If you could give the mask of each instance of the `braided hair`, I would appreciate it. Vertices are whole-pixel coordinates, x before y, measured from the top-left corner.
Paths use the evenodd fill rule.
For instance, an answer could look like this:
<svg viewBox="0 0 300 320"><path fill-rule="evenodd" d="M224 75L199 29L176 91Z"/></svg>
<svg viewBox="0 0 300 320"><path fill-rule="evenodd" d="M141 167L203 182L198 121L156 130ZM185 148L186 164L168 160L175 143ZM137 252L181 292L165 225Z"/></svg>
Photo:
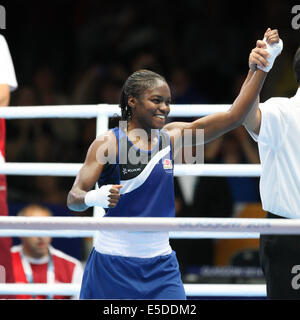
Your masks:
<svg viewBox="0 0 300 320"><path fill-rule="evenodd" d="M296 76L296 80L299 86L300 84L300 47L299 47L294 57L294 63L293 63L295 75Z"/></svg>
<svg viewBox="0 0 300 320"><path fill-rule="evenodd" d="M128 104L128 100L130 96L132 97L139 98L145 90L149 89L154 87L157 80L161 80L166 82L164 77L150 70L143 69L133 73L133 74L128 77L122 89L120 99L121 117L122 120L127 121L131 120L132 116L132 108Z"/></svg>

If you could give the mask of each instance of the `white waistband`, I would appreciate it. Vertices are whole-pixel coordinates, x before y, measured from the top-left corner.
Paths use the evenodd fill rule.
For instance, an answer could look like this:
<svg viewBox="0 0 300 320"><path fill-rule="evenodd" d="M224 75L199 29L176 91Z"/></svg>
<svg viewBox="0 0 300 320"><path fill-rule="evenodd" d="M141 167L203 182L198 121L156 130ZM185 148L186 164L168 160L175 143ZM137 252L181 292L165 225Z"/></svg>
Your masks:
<svg viewBox="0 0 300 320"><path fill-rule="evenodd" d="M95 245L95 250L101 253L106 254L130 257L149 258L157 256L170 254L172 250L169 243L169 232L139 232L117 231L100 231Z"/></svg>

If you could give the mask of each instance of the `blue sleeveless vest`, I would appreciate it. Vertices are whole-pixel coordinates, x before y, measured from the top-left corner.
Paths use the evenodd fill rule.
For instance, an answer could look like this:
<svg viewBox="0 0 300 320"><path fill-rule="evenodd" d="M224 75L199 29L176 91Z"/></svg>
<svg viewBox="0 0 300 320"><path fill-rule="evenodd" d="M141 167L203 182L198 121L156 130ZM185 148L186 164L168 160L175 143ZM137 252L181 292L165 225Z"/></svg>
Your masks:
<svg viewBox="0 0 300 320"><path fill-rule="evenodd" d="M174 162L172 156L172 148L170 139L167 133L162 130L157 130L159 141L152 150L146 151L136 148L121 128L117 127L112 129L117 139L118 147L117 159L115 164L106 164L98 181L99 187L106 184L121 184L124 186L120 190L121 197L116 207L107 209L105 216L112 217L175 217L175 212L174 189L173 174ZM130 163L130 155L134 154L139 161L138 163Z"/></svg>

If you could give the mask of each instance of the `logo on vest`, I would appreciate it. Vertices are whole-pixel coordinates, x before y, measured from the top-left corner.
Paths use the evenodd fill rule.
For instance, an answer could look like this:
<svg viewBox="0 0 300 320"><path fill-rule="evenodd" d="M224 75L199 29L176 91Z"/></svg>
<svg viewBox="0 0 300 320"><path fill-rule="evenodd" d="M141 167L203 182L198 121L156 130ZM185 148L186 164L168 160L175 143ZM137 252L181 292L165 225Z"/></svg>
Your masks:
<svg viewBox="0 0 300 320"><path fill-rule="evenodd" d="M141 171L141 168L123 168L122 172L124 175L137 172Z"/></svg>
<svg viewBox="0 0 300 320"><path fill-rule="evenodd" d="M172 161L169 159L164 159L163 162L163 168L166 170L171 169L173 168Z"/></svg>

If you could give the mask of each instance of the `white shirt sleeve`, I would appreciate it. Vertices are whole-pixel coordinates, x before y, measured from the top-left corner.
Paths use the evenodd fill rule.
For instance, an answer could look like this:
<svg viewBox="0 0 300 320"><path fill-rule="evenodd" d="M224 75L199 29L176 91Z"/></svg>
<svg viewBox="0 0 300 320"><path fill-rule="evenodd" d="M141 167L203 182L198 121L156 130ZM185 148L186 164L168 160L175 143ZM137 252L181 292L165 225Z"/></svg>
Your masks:
<svg viewBox="0 0 300 320"><path fill-rule="evenodd" d="M249 133L255 141L270 146L271 148L275 149L280 145L283 140L286 133L287 128L288 124L288 113L289 105L284 102L288 100L287 98L271 98L265 102L258 104L261 112L261 121L260 130L258 135L248 130Z"/></svg>
<svg viewBox="0 0 300 320"><path fill-rule="evenodd" d="M9 49L7 43L5 39L1 34L0 36L0 84L5 84L9 85L11 91L15 90L18 86L17 82L14 68L12 60Z"/></svg>
<svg viewBox="0 0 300 320"><path fill-rule="evenodd" d="M263 143L275 149L280 145L285 138L288 126L289 113L290 107L288 103L289 99L285 98L271 98L264 103L259 106L262 114L260 131L258 137L258 142Z"/></svg>

